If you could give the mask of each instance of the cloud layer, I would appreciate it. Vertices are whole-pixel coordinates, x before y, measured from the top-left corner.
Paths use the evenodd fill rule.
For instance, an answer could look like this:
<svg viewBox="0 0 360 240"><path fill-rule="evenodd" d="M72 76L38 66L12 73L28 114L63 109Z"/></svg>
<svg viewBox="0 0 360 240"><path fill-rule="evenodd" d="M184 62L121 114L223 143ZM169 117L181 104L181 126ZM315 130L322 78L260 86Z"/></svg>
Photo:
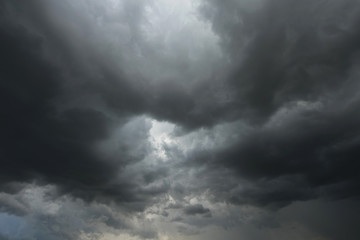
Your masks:
<svg viewBox="0 0 360 240"><path fill-rule="evenodd" d="M229 239L288 239L294 231L299 239L343 239L345 232L351 233L345 239L357 239L360 232L349 227L357 218L348 208L358 213L359 186L360 100L359 93L359 35L358 31L360 4L354 0L337 1L247 0L148 1L106 0L100 3L94 0L64 1L4 1L0 2L0 107L1 111L0 158L0 222L10 221L13 231L0 230L0 239L110 239L120 237L127 239L215 239L217 230ZM316 222L312 222L301 212L303 208L313 209ZM331 230L338 223L338 231ZM336 219L340 214L343 222Z"/></svg>

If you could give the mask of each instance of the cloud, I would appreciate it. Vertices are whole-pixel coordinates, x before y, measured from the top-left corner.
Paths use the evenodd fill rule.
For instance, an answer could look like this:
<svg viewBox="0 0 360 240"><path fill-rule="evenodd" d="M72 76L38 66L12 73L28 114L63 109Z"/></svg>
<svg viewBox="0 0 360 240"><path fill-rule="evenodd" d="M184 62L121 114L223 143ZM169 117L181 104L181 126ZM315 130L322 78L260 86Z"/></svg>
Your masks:
<svg viewBox="0 0 360 240"><path fill-rule="evenodd" d="M1 84L1 105L3 118L0 123L3 130L1 141L1 156L4 167L0 170L2 175L1 183L5 186L12 182L37 181L41 184L51 183L58 185L58 193L63 194L71 193L88 201L112 198L119 202L127 202L135 199L135 194L131 192L134 183L123 179L122 183L114 183L120 170L130 162L139 161L144 155L137 155L140 149L130 149L132 144L137 138L131 139L133 133L130 125L125 125L117 137L124 140L117 146L122 153L116 156L118 162L107 161L106 156L97 152L96 147L99 143L111 138L110 133L115 122L126 123L126 119L131 116L127 110L118 115L121 119L116 121L104 107L98 106L90 106L92 99L86 100L87 96L92 94L93 86L100 89L101 94L106 94L112 87L103 89L102 83L94 83L94 76L87 81L89 92L80 90L83 86L75 75L80 74L78 78L87 78L87 73L79 66L76 74L74 69L69 69L71 63L57 62L63 60L63 56L47 56L48 52L55 50L53 41L49 26L42 26L47 20L40 23L31 14L25 13L23 8L17 4L5 3L1 5L3 13L1 32L3 41L0 47L4 55L1 59L1 78L5 79ZM51 7L39 2L31 4L25 3L31 11L39 11L40 7ZM102 72L110 78L105 84L112 84L112 71ZM124 106L131 108L136 105L129 104L130 93ZM64 50L63 54L72 54L72 50ZM116 82L117 88L125 82ZM82 100L73 100L74 94ZM138 134L147 134L146 129ZM38 17L47 18L41 13ZM143 149L147 150L145 141ZM71 91L69 84L72 78ZM70 98L74 101L69 105ZM127 151L127 155L122 154Z"/></svg>
<svg viewBox="0 0 360 240"><path fill-rule="evenodd" d="M206 1L203 8L204 16L211 20L214 28L221 38L225 52L229 54L231 68L228 81L234 91L230 111L237 115L255 122L262 122L287 103L301 99L307 101L316 100L329 90L340 86L346 77L346 73L353 63L353 59L356 54L358 36L355 25L358 21L356 13L359 9L355 2L350 0L341 3L329 2L323 4L319 1L311 2L302 2L273 0L275 1L256 1L252 4L245 1ZM333 33L327 33L329 28L336 29ZM349 12L347 19L340 17ZM310 17L304 19L305 15Z"/></svg>
<svg viewBox="0 0 360 240"><path fill-rule="evenodd" d="M27 203L22 199L20 199L12 195L4 193L1 193L0 196L0 208L1 212L7 212L11 214L18 215L24 215L28 214L30 209L28 209Z"/></svg>
<svg viewBox="0 0 360 240"><path fill-rule="evenodd" d="M204 166L214 167L214 176L218 179L219 167L233 171L238 178L238 184L231 185L226 183L233 182L232 177L224 178L222 187L214 188L216 180L209 180L207 187L214 190L217 196L222 196L235 204L251 204L273 207L282 207L294 201L318 198L345 198L358 196L357 187L359 180L354 170L358 168L357 160L357 117L358 95L352 90L358 88L357 54L358 50L356 26L358 19L356 13L359 9L354 0L338 3L267 1L265 3L245 4L243 9L234 1L205 1L203 8L203 16L211 20L214 28L221 38L224 51L230 55L230 66L227 82L234 92L228 106L233 116L244 121L247 128L234 127L232 132L238 132L240 136L222 146L220 150L198 150L188 162L193 165L195 161ZM226 121L226 114L220 114L218 121ZM339 17L350 11L347 18ZM312 16L306 19L302 16ZM209 169L203 175L209 174Z"/></svg>
<svg viewBox="0 0 360 240"><path fill-rule="evenodd" d="M127 235L131 238L166 239L168 233L190 238L196 234L203 237L218 226L228 230L234 229L250 239L271 239L270 235L281 235L283 239L290 235L289 222L295 221L300 236L341 239L345 223L331 236L329 227L324 228L318 223L306 224L297 210L310 202L310 208L322 209L325 200L331 200L331 205L347 211L343 218L351 214L340 201L355 201L359 196L359 103L359 37L358 30L360 6L356 0L332 1L259 0L139 1L124 0L86 1L39 1L0 1L0 110L0 129L0 211L26 219L29 229L15 239L34 237L41 239L88 239L108 231L110 235ZM357 212L357 204L352 202L352 209ZM319 222L326 218L321 211ZM319 207L311 201L322 201ZM229 239L237 234L228 233ZM78 214L71 220L72 213Z"/></svg>
<svg viewBox="0 0 360 240"><path fill-rule="evenodd" d="M184 213L187 215L202 215L211 216L211 214L210 209L206 208L201 204L197 204L193 205L190 205L185 207L184 209Z"/></svg>
<svg viewBox="0 0 360 240"><path fill-rule="evenodd" d="M327 106L317 109L303 110L299 105L295 105L293 109L287 109L274 120L263 127L252 130L243 138L211 156L205 153L200 162L205 161L215 165L231 169L240 177L249 180L249 188L244 184L241 190L236 191L232 198L232 202L245 203L253 203L262 205L273 204L282 206L297 200L305 200L319 197L340 198L354 197L358 196L357 188L358 178L354 170L358 168L356 147L357 143L356 111L354 107L358 104L354 103L345 108L337 109L335 103L329 101Z"/></svg>
<svg viewBox="0 0 360 240"><path fill-rule="evenodd" d="M293 216L301 223L314 231L317 231L323 235L325 239L341 239L346 233L349 237L349 239L355 239L359 234L357 228L352 225L357 221L358 204L354 200L344 199L346 200L334 201L323 201L317 200L300 203L295 203L283 209L279 213L279 221L285 222ZM343 219L348 222L342 227L337 227L339 223L337 219Z"/></svg>

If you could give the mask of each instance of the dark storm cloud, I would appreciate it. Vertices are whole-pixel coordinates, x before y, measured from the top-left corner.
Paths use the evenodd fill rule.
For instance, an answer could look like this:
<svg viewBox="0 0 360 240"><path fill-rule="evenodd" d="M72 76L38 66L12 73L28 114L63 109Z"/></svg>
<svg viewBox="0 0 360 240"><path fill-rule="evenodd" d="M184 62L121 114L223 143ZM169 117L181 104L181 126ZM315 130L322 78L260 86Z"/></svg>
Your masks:
<svg viewBox="0 0 360 240"><path fill-rule="evenodd" d="M137 76L127 79L123 71L106 57L107 52L99 51L90 44L98 38L87 38L88 34L96 34L86 21L88 16L78 16L67 2L24 1L17 2L1 1L1 36L1 101L2 115L0 124L2 129L1 144L1 184L5 192L10 183L36 180L38 184L57 184L59 194L69 193L88 201L112 199L118 202L129 203L128 207L141 211L152 197L167 192L167 186L143 188L138 186L137 178L131 179L127 174L121 174L128 164L141 160L147 153L146 139L149 129L145 127L144 132L138 131L144 126L141 121L138 126L131 126L127 129L126 122L135 115L146 114L181 122L186 126L198 126L202 121L195 123L184 114L190 112L194 104L193 95L187 100L186 90L171 83L160 88L153 84L143 81ZM129 6L130 19L126 19L130 24L132 36L137 36L139 18L141 18L141 5L126 2L125 11ZM125 127L116 138L117 143L116 148L100 154L97 150L98 144L111 138L115 127ZM156 179L166 176L166 169L144 169L140 171L145 184L153 183Z"/></svg>
<svg viewBox="0 0 360 240"><path fill-rule="evenodd" d="M200 204L186 206L185 196L195 196L204 192L212 193L211 203L225 202L237 205L250 205L278 209L297 201L321 198L338 199L359 197L359 143L360 99L358 95L360 35L358 30L360 5L356 0L334 1L319 1L271 0L265 1L203 0L200 13L211 25L219 39L223 56L216 60L206 56L200 59L207 68L190 59L181 47L187 48L187 36L166 50L144 39L141 23L147 21L143 3L136 1L124 1L122 10L109 14L104 6L92 0L73 5L68 1L40 1L0 1L0 115L0 186L5 195L0 195L0 210L18 215L25 215L30 211L22 200L10 195L20 191L23 182L33 182L40 185L52 184L57 186L57 194L69 194L89 202L99 201L120 203L121 209L142 211L147 206L161 201L154 197L169 194L177 203L165 203L169 212L157 211L157 215L170 216L174 222L188 222L186 218L195 219L194 226L206 226L214 212ZM188 152L182 151L179 146L164 145L162 149L171 161L145 164L141 161L147 157L158 158L148 140L151 126L144 116L175 124L181 135L191 134L209 139L219 137L225 139L206 148L208 140L201 144L190 140L196 148ZM39 230L39 239L50 235L64 239L76 239L80 234L63 218L38 215L37 222L43 218L50 224ZM106 208L96 208L88 212L95 218L101 218L108 229L131 229L127 222ZM145 229L132 234L146 238L157 238L157 232ZM215 127L241 121L247 129L235 124L217 134ZM52 229L52 224L71 229L68 234ZM183 233L198 233L197 229L183 229ZM182 216L174 219L172 213L182 211Z"/></svg>
<svg viewBox="0 0 360 240"><path fill-rule="evenodd" d="M139 112L144 112L158 119L165 119L191 129L202 127L208 127L224 121L232 121L240 118L248 120L250 124L256 124L263 123L280 108L290 102L299 100L316 101L328 92L341 86L349 70L354 64L360 36L357 31L359 9L355 1L349 0L341 3L316 1L298 2L274 0L254 3L231 1L204 1L202 13L210 21L222 44L224 53L229 56L229 64L221 69L216 69L203 81L185 85L180 81L173 81L177 76L156 83L142 82L135 86L136 90L132 89L133 95L142 97L130 101L130 108ZM103 91L104 101L115 110L123 110L117 88L105 88ZM146 43L139 40L139 44L145 48ZM141 99L147 99L143 103ZM179 58L179 62L184 59Z"/></svg>
<svg viewBox="0 0 360 240"><path fill-rule="evenodd" d="M277 207L286 205L294 201L320 197L343 198L359 196L358 145L359 100L355 89L359 89L357 68L358 64L359 37L358 28L359 22L358 13L360 8L356 1L335 2L331 1L282 1L274 0L249 8L241 8L236 1L208 1L203 10L205 17L211 20L214 28L222 38L223 47L230 55L232 68L228 83L235 91L230 110L238 118L243 119L253 128L240 139L216 153L195 156L200 162L212 164L234 170L238 176L249 181L249 186L232 192L229 198L231 202L241 204L247 203ZM232 188L224 183L224 189ZM246 42L246 48L240 44Z"/></svg>
<svg viewBox="0 0 360 240"><path fill-rule="evenodd" d="M193 205L190 205L185 207L184 209L184 213L187 215L198 215L211 216L211 214L210 209L206 208L201 204L197 204Z"/></svg>
<svg viewBox="0 0 360 240"><path fill-rule="evenodd" d="M46 50L58 47L53 37L43 25L36 29L38 21L48 24L48 19L38 19L44 17L44 13L32 15L34 11L40 11L43 6L41 2L21 2L24 4L2 1L0 6L2 14L1 21L1 41L0 76L1 80L0 97L1 117L0 124L2 133L0 138L1 160L0 181L6 192L10 182L23 182L35 180L41 184L52 183L59 186L59 193L71 193L89 201L99 197L105 199L111 197L120 202L136 201L140 202L144 200L139 199L131 192L134 187L131 181L113 182L121 168L130 160L121 158L119 164L115 165L107 161L95 151L95 145L109 136L110 126L115 122L102 111L86 105L71 107L62 110L58 105L66 96L70 97L75 94L81 98L94 91L93 83L89 80L88 89L74 80L72 93L67 92L66 81L63 76L70 73L62 72L66 67L60 65L51 59L46 58ZM100 92L105 94L115 88L120 89L128 94L125 98L131 102L131 91L126 90L121 81L113 86L113 77L110 70L104 73L104 78L109 79L106 83L106 92L101 84L96 85ZM136 104L124 103L124 99L118 98L118 109L131 108L136 108ZM75 79L77 74L85 74L80 78L87 78L86 74L82 72L70 72ZM121 116L125 118L129 116L128 111L124 109ZM78 87L84 87L86 92L77 91ZM59 50L65 54L71 54L66 50ZM138 161L135 156L130 161ZM30 22L22 23L23 18ZM73 71L82 70L80 66ZM125 143L124 152L128 148ZM69 66L75 66L70 61Z"/></svg>
<svg viewBox="0 0 360 240"><path fill-rule="evenodd" d="M335 88L339 87L346 80L348 71L357 55L359 36L357 29L359 21L358 15L359 9L357 2L352 0L339 2L331 1L287 1L275 0L262 3L243 4L239 1L207 1L203 8L204 15L213 21L213 26L222 38L225 51L230 55L232 68L230 72L229 84L235 89L235 96L230 110L238 115L256 122L263 122L280 107L289 102L297 100L315 100Z"/></svg>
<svg viewBox="0 0 360 240"><path fill-rule="evenodd" d="M317 200L301 203L295 203L279 211L278 220L285 222L294 217L311 228L324 234L324 236L330 239L342 239L346 235L349 240L357 239L360 233L358 228L355 226L359 219L359 205L357 200L328 201L322 201ZM339 228L339 219L345 223Z"/></svg>
<svg viewBox="0 0 360 240"><path fill-rule="evenodd" d="M358 127L359 117L359 101L357 97L349 101L341 98L338 94L331 99L327 99L327 103L314 107L314 103L307 103L297 104L286 109L282 109L273 119L263 126L254 128L246 133L242 138L217 152L198 154L194 159L211 167L200 175L204 180L216 192L216 196L221 196L236 204L252 204L274 208L282 207L294 201L318 198L328 198L333 199L359 197L359 187L360 181L358 171L360 166L358 162L359 156L359 131ZM234 179L222 176L219 168L229 169L239 177L238 182ZM359 88L352 84L341 91L348 93L352 91L352 87ZM357 79L358 74L351 78Z"/></svg>

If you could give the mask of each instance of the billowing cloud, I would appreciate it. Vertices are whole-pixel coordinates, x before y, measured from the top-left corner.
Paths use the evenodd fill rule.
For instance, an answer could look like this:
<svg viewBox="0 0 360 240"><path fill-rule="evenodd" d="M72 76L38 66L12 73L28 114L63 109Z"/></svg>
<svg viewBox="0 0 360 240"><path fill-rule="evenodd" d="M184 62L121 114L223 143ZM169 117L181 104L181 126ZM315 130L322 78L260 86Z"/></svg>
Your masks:
<svg viewBox="0 0 360 240"><path fill-rule="evenodd" d="M359 232L350 227L359 217L359 133L359 35L358 31L360 4L355 0L334 1L250 0L151 0L147 1L115 0L16 1L1 0L0 5L0 130L0 239L117 239L220 239L219 234L228 239L288 239L296 235L298 239L345 239L358 239ZM313 216L304 213L309 208Z"/></svg>

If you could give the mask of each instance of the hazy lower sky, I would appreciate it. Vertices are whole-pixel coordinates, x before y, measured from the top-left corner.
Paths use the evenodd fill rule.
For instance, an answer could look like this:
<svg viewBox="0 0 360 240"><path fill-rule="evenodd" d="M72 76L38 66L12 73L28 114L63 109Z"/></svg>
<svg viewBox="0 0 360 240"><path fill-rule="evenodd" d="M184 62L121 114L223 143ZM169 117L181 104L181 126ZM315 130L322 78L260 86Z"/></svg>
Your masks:
<svg viewBox="0 0 360 240"><path fill-rule="evenodd" d="M360 2L355 0L64 0L0 0L0 240L280 240L360 240L360 94Z"/></svg>

